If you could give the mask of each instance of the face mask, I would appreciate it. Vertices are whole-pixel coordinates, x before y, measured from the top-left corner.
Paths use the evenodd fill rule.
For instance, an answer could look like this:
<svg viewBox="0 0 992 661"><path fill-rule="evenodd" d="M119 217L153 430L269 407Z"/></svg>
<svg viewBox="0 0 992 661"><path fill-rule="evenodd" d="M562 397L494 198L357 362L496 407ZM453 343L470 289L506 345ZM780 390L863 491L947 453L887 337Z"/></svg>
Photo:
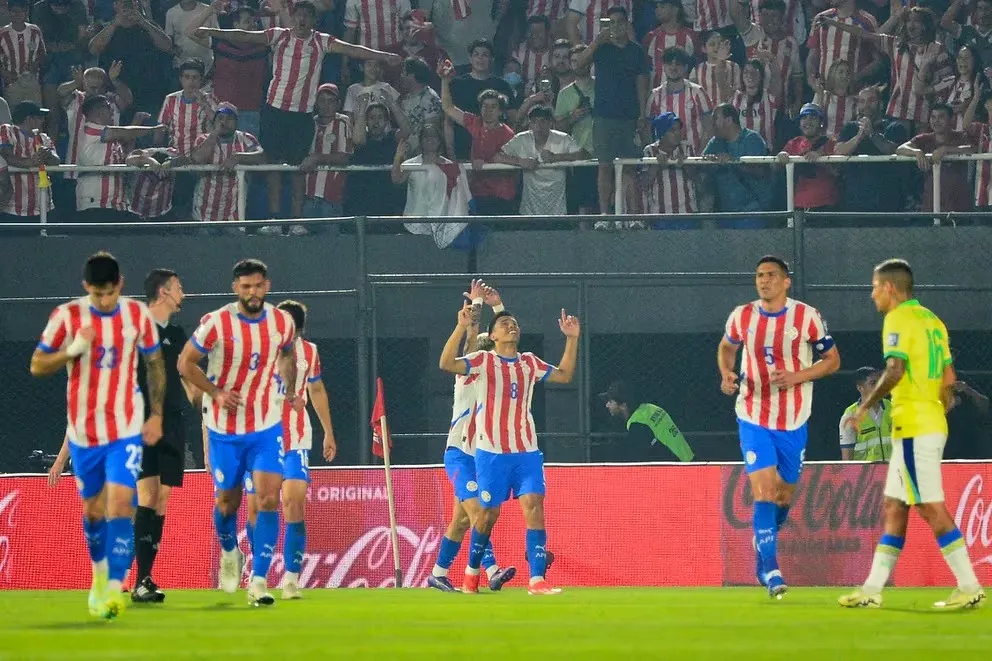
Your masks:
<svg viewBox="0 0 992 661"><path fill-rule="evenodd" d="M523 80L520 74L516 72L510 72L504 74L504 81L512 87L516 87L522 84Z"/></svg>

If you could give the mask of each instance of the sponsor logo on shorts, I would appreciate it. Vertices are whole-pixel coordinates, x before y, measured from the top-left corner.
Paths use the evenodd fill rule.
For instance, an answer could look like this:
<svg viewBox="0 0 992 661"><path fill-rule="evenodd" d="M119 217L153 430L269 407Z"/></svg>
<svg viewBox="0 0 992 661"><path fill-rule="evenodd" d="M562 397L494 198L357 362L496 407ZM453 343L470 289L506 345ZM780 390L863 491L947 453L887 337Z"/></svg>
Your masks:
<svg viewBox="0 0 992 661"><path fill-rule="evenodd" d="M214 474L215 480L218 482L223 482L224 480L224 476L223 472L219 469L215 469Z"/></svg>
<svg viewBox="0 0 992 661"><path fill-rule="evenodd" d="M468 481L466 485L466 489L471 492L474 492L478 490L478 486L477 482L473 481Z"/></svg>
<svg viewBox="0 0 992 661"><path fill-rule="evenodd" d="M487 503L491 501L492 497L490 493L489 492L485 490L481 492L480 496L482 501L487 502Z"/></svg>
<svg viewBox="0 0 992 661"><path fill-rule="evenodd" d="M757 457L754 451L748 450L745 455L745 460L748 465L753 465L756 461Z"/></svg>

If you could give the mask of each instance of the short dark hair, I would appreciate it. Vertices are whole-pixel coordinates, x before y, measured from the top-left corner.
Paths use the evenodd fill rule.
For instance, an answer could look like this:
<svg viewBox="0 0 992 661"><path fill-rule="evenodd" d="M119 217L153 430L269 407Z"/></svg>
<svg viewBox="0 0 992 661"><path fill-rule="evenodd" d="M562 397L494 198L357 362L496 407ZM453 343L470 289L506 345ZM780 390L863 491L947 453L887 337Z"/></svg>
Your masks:
<svg viewBox="0 0 992 661"><path fill-rule="evenodd" d="M260 260L253 258L249 258L240 261L233 266L232 277L235 281L242 277L257 274L261 274L263 278L267 278L267 267L265 263Z"/></svg>
<svg viewBox="0 0 992 661"><path fill-rule="evenodd" d="M765 255L760 258L757 263L755 269L759 268L762 264L771 263L775 264L780 267L783 272L787 277L790 273L790 268L788 263L781 257L774 255Z"/></svg>
<svg viewBox="0 0 992 661"><path fill-rule="evenodd" d="M527 22L528 26L533 25L539 24L544 26L549 33L552 27L551 21L549 17L545 15L535 15L528 18Z"/></svg>
<svg viewBox="0 0 992 661"><path fill-rule="evenodd" d="M83 278L85 283L93 286L116 285L120 282L121 276L119 263L113 255L106 251L99 251L88 258L85 263L83 273Z"/></svg>
<svg viewBox="0 0 992 661"><path fill-rule="evenodd" d="M784 0L761 0L758 11L767 10L779 12L785 14L787 11L787 6Z"/></svg>
<svg viewBox="0 0 992 661"><path fill-rule="evenodd" d="M469 55L471 56L476 48L486 48L489 52L490 56L494 55L495 51L493 43L487 39L478 39L470 43L467 50Z"/></svg>
<svg viewBox="0 0 992 661"><path fill-rule="evenodd" d="M423 58L419 57L409 57L404 60L403 69L404 73L412 76L417 83L426 84L430 82L431 78L431 71L429 66Z"/></svg>
<svg viewBox="0 0 992 661"><path fill-rule="evenodd" d="M625 7L618 5L614 5L616 6L609 7L605 15L607 17L611 17L616 14L621 14L625 20L629 17L629 13Z"/></svg>
<svg viewBox="0 0 992 661"><path fill-rule="evenodd" d="M740 113L736 107L729 103L723 103L716 106L713 110L714 116L721 116L730 120L739 127L740 125Z"/></svg>
<svg viewBox="0 0 992 661"><path fill-rule="evenodd" d="M544 118L549 120L553 120L553 111L549 106L543 105L534 105L528 112L527 116L530 121L539 118Z"/></svg>
<svg viewBox="0 0 992 661"><path fill-rule="evenodd" d="M913 273L908 261L898 258L894 258L883 261L875 267L874 272L881 278L891 283L898 289L910 295L913 289Z"/></svg>
<svg viewBox="0 0 992 661"><path fill-rule="evenodd" d="M485 89L477 97L477 102L481 109L482 104L485 100L494 99L498 101L501 110L506 108L509 102L506 96L493 89Z"/></svg>
<svg viewBox="0 0 992 661"><path fill-rule="evenodd" d="M504 310L494 315L489 324L487 330L487 334L491 336L494 329L496 325L499 320L505 317L514 317L511 313L505 310Z"/></svg>
<svg viewBox="0 0 992 661"><path fill-rule="evenodd" d="M146 298L149 303L155 302L159 297L159 290L163 287L173 278L179 275L173 270L162 268L156 268L149 272L144 281L144 290Z"/></svg>
<svg viewBox="0 0 992 661"><path fill-rule="evenodd" d="M203 76L205 75L206 67L203 61L199 58L189 58L182 62L179 67L178 71L181 76L185 71L190 70L197 71Z"/></svg>
<svg viewBox="0 0 992 661"><path fill-rule="evenodd" d="M300 302L293 300L285 300L277 304L277 308L286 312L290 315L294 322L297 333L302 333L306 323L308 309L306 305Z"/></svg>
<svg viewBox="0 0 992 661"><path fill-rule="evenodd" d="M863 366L856 369L854 373L855 380L855 384L859 386L866 382L867 380L881 372L879 368L868 366Z"/></svg>
<svg viewBox="0 0 992 661"><path fill-rule="evenodd" d="M81 111L84 116L88 116L97 106L110 105L109 99L104 95L96 95L84 100L81 106Z"/></svg>
<svg viewBox="0 0 992 661"><path fill-rule="evenodd" d="M291 15L302 9L310 13L312 17L316 18L318 14L317 6L309 0L301 0L293 4Z"/></svg>
<svg viewBox="0 0 992 661"><path fill-rule="evenodd" d="M665 49L662 54L662 64L669 64L674 62L678 62L683 64L687 64L689 57L687 53L682 49L674 46Z"/></svg>
<svg viewBox="0 0 992 661"><path fill-rule="evenodd" d="M930 107L930 112L931 114L936 111L939 112L944 112L949 118L954 116L954 112L952 106L946 103L939 102L933 103Z"/></svg>

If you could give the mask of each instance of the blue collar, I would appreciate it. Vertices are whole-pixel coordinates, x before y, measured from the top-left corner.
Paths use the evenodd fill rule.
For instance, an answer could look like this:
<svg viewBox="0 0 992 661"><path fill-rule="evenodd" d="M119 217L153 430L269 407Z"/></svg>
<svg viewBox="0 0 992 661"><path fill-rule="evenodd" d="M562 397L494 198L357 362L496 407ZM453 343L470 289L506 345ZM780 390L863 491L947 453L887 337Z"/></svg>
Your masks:
<svg viewBox="0 0 992 661"><path fill-rule="evenodd" d="M114 316L119 312L120 308L119 302L111 312L105 312L101 311L91 304L89 306L91 313L97 316L102 317L110 317Z"/></svg>
<svg viewBox="0 0 992 661"><path fill-rule="evenodd" d="M759 313L763 316L768 317L775 318L781 316L787 312L789 308L788 301L784 308L777 312L772 313L764 310L759 301L757 305Z"/></svg>
<svg viewBox="0 0 992 661"><path fill-rule="evenodd" d="M259 323L266 319L267 313L267 309L263 308L262 314L257 318L251 318L244 316L239 310L237 313L238 318L246 323L252 324Z"/></svg>
<svg viewBox="0 0 992 661"><path fill-rule="evenodd" d="M501 356L498 354L496 354L499 359L504 362L509 363L514 363L519 361L519 354L513 358L509 358Z"/></svg>

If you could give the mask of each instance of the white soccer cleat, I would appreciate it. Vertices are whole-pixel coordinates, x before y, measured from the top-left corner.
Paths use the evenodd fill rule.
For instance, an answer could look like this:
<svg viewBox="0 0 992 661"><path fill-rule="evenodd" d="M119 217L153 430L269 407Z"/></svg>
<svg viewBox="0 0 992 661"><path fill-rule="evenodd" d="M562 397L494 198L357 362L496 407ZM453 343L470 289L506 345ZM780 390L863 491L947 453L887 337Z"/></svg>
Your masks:
<svg viewBox="0 0 992 661"><path fill-rule="evenodd" d="M298 584L296 581L285 581L282 586L282 591L281 598L284 600L297 600L302 599L302 594Z"/></svg>
<svg viewBox="0 0 992 661"><path fill-rule="evenodd" d="M276 601L267 591L265 578L255 576L250 579L247 590L247 597L249 605L256 607L273 605Z"/></svg>
<svg viewBox="0 0 992 661"><path fill-rule="evenodd" d="M219 576L221 589L225 592L233 595L237 590L240 583L243 557L237 547L233 551L222 551L220 563L220 569Z"/></svg>

